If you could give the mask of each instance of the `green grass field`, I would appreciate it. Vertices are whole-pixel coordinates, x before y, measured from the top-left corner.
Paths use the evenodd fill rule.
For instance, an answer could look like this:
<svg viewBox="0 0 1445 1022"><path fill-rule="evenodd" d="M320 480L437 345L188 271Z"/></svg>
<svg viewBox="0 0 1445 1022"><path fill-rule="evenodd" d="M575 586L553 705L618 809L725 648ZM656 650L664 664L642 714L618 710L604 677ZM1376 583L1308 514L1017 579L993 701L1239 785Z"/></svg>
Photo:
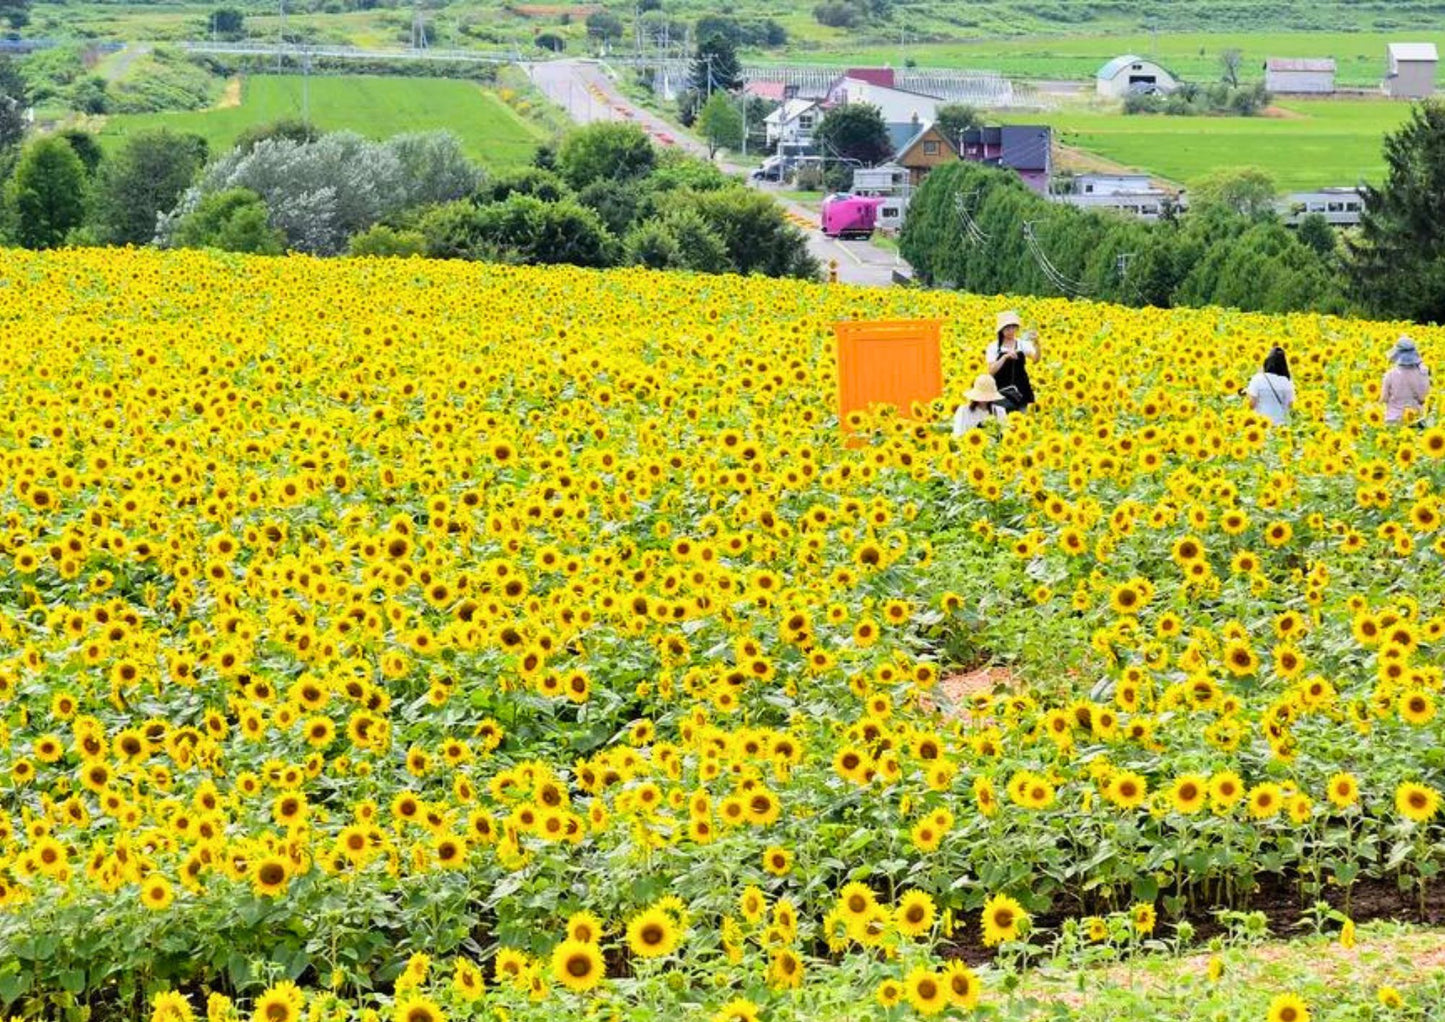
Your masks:
<svg viewBox="0 0 1445 1022"><path fill-rule="evenodd" d="M1126 34L1063 36L1033 35L1021 38L997 38L967 42L912 45L889 45L793 52L775 59L898 65L908 58L925 67L959 67L996 71L1013 76L1036 79L1091 79L1102 65L1117 55L1129 53L1152 57L1178 75L1201 83L1220 79L1220 55L1229 48L1242 51L1241 78L1260 80L1267 57L1333 57L1337 63L1337 85L1351 87L1377 87L1384 73L1386 44L1392 41L1432 42L1445 51L1445 30L1438 28L1417 31L1412 29L1389 34L1333 32L1193 33Z"/></svg>
<svg viewBox="0 0 1445 1022"><path fill-rule="evenodd" d="M1377 180L1383 172L1382 137L1409 116L1409 104L1382 100L1292 100L1279 104L1290 117L1175 117L1082 111L1060 111L1040 117L1057 128L1059 143L1084 149L1116 162L1182 183L1216 169L1254 164L1273 174L1282 190L1354 184L1361 180Z"/></svg>
<svg viewBox="0 0 1445 1022"><path fill-rule="evenodd" d="M457 133L469 155L495 170L526 164L546 133L520 116L493 94L475 83L451 80L355 76L311 76L309 83L310 119L322 130L352 130L375 139L405 132L444 129ZM202 135L210 142L213 154L230 146L240 132L252 125L301 116L303 79L296 76L249 75L242 83L240 106L189 112L110 116L101 131L101 142L108 145L137 130L161 126Z"/></svg>

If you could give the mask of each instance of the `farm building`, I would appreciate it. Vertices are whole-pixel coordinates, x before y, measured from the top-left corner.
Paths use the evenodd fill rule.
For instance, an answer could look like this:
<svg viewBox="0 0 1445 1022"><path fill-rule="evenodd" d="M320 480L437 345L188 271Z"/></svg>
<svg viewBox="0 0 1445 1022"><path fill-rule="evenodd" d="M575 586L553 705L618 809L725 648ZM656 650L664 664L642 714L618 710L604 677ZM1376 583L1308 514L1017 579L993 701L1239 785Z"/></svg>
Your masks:
<svg viewBox="0 0 1445 1022"><path fill-rule="evenodd" d="M1125 55L1113 59L1101 68L1096 76L1096 91L1099 96L1111 98L1122 98L1131 93L1139 92L1166 93L1175 90L1178 81L1169 72L1156 62L1133 55Z"/></svg>
<svg viewBox="0 0 1445 1022"><path fill-rule="evenodd" d="M958 159L959 153L955 146L935 124L927 124L919 128L914 134L895 154L892 162L908 170L910 184L916 186L935 167Z"/></svg>
<svg viewBox="0 0 1445 1022"><path fill-rule="evenodd" d="M1435 79L1438 56L1436 46L1432 43L1390 43L1387 48L1387 70L1383 85L1385 93L1391 97L1416 99L1430 97L1435 91Z"/></svg>
<svg viewBox="0 0 1445 1022"><path fill-rule="evenodd" d="M1265 86L1272 94L1332 94L1335 90L1336 62L1332 59L1269 58L1265 65Z"/></svg>

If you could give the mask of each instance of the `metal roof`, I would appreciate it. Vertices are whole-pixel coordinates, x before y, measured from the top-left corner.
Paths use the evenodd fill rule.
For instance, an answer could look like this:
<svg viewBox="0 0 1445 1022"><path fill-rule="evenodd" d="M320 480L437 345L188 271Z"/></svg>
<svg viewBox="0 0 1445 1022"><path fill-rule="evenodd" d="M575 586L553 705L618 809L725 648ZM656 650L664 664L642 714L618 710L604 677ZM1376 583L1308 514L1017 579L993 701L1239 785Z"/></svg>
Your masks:
<svg viewBox="0 0 1445 1022"><path fill-rule="evenodd" d="M1130 54L1117 57L1105 64L1099 71L1096 77L1103 79L1110 79L1114 77L1121 71L1133 64L1146 62L1145 58Z"/></svg>
<svg viewBox="0 0 1445 1022"><path fill-rule="evenodd" d="M1333 58L1270 58L1266 61L1265 69L1274 72L1324 72L1335 73L1337 64Z"/></svg>
<svg viewBox="0 0 1445 1022"><path fill-rule="evenodd" d="M1041 125L1004 125L1001 130L1002 138L1001 165L1019 170L1048 170L1052 136L1050 127Z"/></svg>
<svg viewBox="0 0 1445 1022"><path fill-rule="evenodd" d="M1388 47L1388 52L1395 61L1411 61L1434 62L1438 60L1436 45L1432 43L1390 43Z"/></svg>

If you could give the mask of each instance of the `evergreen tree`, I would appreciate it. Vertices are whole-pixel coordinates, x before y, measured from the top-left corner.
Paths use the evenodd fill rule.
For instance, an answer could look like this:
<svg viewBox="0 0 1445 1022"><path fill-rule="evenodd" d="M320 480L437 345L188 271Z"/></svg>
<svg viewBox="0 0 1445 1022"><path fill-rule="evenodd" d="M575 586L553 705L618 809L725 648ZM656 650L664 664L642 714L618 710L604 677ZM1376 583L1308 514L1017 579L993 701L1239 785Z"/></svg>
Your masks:
<svg viewBox="0 0 1445 1022"><path fill-rule="evenodd" d="M1364 209L1357 239L1347 241L1351 290L1357 301L1378 314L1427 322L1445 322L1445 106L1435 101L1416 105L1407 123L1385 139L1386 179L1380 187L1367 186L1364 193Z"/></svg>
<svg viewBox="0 0 1445 1022"><path fill-rule="evenodd" d="M705 97L716 91L733 92L742 88L743 82L741 68L734 45L725 34L715 33L702 39L698 46L691 66L688 85L690 89Z"/></svg>

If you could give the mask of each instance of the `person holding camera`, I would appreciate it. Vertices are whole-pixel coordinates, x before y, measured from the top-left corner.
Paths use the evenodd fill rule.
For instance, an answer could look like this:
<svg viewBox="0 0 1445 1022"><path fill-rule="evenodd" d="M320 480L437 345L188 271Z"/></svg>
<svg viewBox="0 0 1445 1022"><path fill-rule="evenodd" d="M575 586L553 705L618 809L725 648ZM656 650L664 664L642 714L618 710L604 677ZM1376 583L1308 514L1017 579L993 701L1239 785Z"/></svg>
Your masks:
<svg viewBox="0 0 1445 1022"><path fill-rule="evenodd" d="M1036 331L1031 330L1020 336L1021 321L1016 310L1009 310L998 314L996 321L996 339L987 348L985 354L989 373L993 378L1003 399L1004 406L1009 412L1022 411L1035 403L1035 396L1028 373L1027 362L1037 362L1041 356L1041 346Z"/></svg>

